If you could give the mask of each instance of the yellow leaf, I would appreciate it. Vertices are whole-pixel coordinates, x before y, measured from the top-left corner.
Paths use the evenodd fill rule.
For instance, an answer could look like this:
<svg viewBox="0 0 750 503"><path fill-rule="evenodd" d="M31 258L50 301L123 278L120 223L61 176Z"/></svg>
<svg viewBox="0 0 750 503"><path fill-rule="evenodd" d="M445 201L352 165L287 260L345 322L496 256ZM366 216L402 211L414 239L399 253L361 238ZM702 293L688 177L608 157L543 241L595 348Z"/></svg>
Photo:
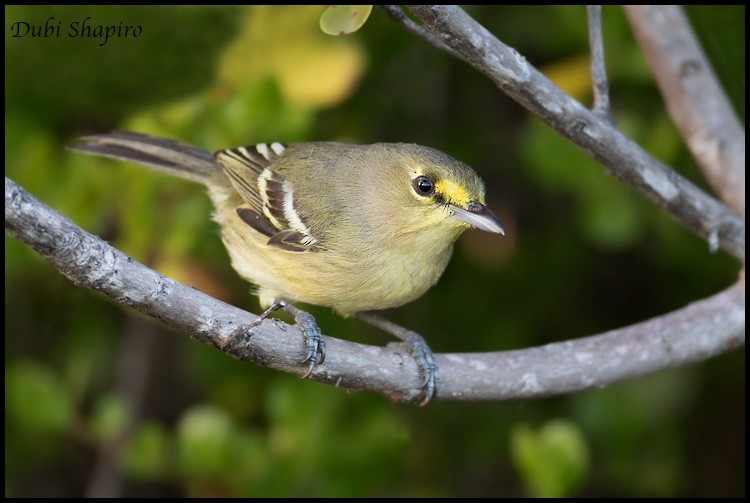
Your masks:
<svg viewBox="0 0 750 503"><path fill-rule="evenodd" d="M366 22L372 10L372 5L330 5L320 17L320 27L323 32L329 35L339 36L355 32Z"/></svg>

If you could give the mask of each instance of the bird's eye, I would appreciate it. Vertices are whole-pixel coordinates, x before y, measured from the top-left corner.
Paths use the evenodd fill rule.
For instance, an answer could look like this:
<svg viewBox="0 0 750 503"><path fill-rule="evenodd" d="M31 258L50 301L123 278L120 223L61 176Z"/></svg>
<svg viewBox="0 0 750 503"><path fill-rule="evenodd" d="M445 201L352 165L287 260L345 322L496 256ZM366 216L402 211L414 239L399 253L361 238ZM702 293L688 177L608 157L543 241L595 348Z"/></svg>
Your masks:
<svg viewBox="0 0 750 503"><path fill-rule="evenodd" d="M425 176L420 176L415 179L413 183L414 189L418 195L427 197L428 196L432 196L435 192L435 185L431 179Z"/></svg>

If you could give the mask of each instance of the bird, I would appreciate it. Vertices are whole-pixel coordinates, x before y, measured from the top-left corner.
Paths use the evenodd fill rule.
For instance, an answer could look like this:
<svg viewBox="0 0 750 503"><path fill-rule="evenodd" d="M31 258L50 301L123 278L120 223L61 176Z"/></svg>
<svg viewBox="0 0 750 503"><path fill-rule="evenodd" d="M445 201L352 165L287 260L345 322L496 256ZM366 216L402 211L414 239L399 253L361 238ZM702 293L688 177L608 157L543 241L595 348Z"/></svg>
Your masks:
<svg viewBox="0 0 750 503"><path fill-rule="evenodd" d="M348 144L339 142L263 143L212 152L174 140L134 132L116 131L82 137L83 142L68 148L88 154L133 162L155 170L205 185L214 206L213 219L218 224L233 267L240 276L255 285L263 312L244 332L248 332L279 308L291 314L305 337L307 376L325 359L325 345L313 316L293 305L300 302L330 308L344 317L355 316L400 338L417 362L423 389L422 406L434 397L438 383L437 366L428 345L421 336L371 312L397 307L418 298L437 282L449 262L456 239L470 227L497 234L506 233L499 219L486 205L484 183L471 167L436 149L409 143Z"/></svg>

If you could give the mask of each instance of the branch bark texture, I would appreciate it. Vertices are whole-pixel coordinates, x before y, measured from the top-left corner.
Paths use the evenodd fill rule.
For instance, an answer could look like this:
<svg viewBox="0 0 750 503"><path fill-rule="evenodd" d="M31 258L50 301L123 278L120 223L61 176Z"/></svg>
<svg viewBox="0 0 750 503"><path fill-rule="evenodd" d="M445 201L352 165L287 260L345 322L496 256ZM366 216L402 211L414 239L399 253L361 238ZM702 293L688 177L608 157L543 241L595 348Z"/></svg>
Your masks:
<svg viewBox="0 0 750 503"><path fill-rule="evenodd" d="M689 148L715 190L734 210L744 216L745 212L745 132L729 100L723 90L700 46L681 7L674 5L633 5L624 7L638 41L653 70L669 112L687 142Z"/></svg>

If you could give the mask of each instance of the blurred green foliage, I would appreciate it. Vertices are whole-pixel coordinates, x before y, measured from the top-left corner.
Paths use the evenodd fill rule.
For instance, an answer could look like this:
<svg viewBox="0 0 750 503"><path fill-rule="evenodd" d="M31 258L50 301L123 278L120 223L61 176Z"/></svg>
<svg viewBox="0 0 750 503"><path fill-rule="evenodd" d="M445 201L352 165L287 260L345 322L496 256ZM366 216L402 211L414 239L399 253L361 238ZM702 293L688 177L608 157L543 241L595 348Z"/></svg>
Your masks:
<svg viewBox="0 0 750 503"><path fill-rule="evenodd" d="M515 349L592 334L656 316L718 291L734 281L739 266L724 254L711 255L705 242L683 229L515 104L482 76L405 31L376 9L355 35L329 38L318 27L324 7L48 7L6 6L6 173L38 198L147 265L235 305L257 311L257 302L229 265L202 188L140 168L74 154L63 148L82 134L120 128L173 137L211 150L263 141L412 141L441 149L475 167L487 182L489 203L510 230L503 240L477 232L464 235L441 282L422 298L387 315L424 335L436 352L455 352ZM5 235L6 496L81 496L102 479L124 496L737 496L744 495L744 353L734 352L703 363L585 393L518 403L434 403L422 409L321 385L233 360L68 281L29 249ZM625 133L696 184L707 186L669 118L620 8L604 7L604 31L615 119ZM586 17L583 7L486 7L466 8L493 33L512 46L584 104L589 104ZM687 10L721 79L744 121L744 6L740 7L693 7ZM90 24L142 25L141 37L108 39L59 37L12 37L14 21L43 25L50 16L64 25L91 16ZM324 309L309 307L326 334L382 345L390 339L356 321L341 319ZM104 460L113 461L114 471L93 470Z"/></svg>
<svg viewBox="0 0 750 503"><path fill-rule="evenodd" d="M587 470L588 454L586 443L581 429L575 424L569 421L552 419L541 427L537 433L528 425L522 423L515 425L511 433L511 452L515 463L531 495L535 497L553 497L570 496L580 484Z"/></svg>

